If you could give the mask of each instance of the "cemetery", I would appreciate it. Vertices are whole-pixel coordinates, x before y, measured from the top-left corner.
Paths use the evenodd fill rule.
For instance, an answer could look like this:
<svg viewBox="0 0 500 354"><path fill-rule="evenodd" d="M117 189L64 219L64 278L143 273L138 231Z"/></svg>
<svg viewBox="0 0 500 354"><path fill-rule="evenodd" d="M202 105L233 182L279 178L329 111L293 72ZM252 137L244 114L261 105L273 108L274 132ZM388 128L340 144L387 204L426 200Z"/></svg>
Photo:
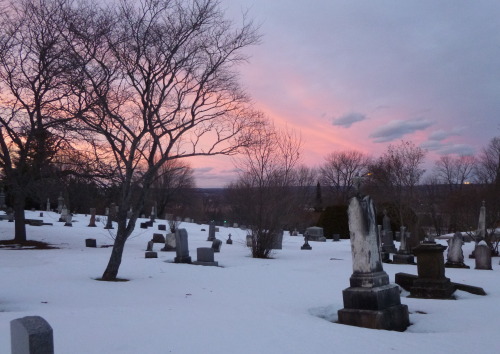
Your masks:
<svg viewBox="0 0 500 354"><path fill-rule="evenodd" d="M27 225L29 239L50 244L54 248L45 250L18 248L14 245L0 247L0 353L11 353L11 345L21 352L22 348L32 342L39 346L53 346L55 353L307 353L331 353L333 349L348 353L385 353L389 352L422 353L498 353L497 325L500 314L499 257L488 258L485 266L481 256L481 244L477 244L476 258L462 257L476 248L475 242L462 242L458 236L452 234L414 248L415 264L382 263L379 251L383 251L384 236L380 226L361 222L371 217L358 206L350 215L350 228L357 235L351 240L316 242L304 253L302 246L309 238L286 231L279 235L280 247L275 248L270 259L251 259L247 241L248 229L179 222L174 234L156 227L139 228L142 223L150 225L151 217L138 220L136 228L125 249L118 282L97 282L107 261L116 228L106 216L74 214L71 219L72 228L65 227L58 212L26 211L26 219L43 219L42 226ZM384 247L390 257L409 254L403 243L386 240L391 245ZM12 238L14 224L2 219L0 223L0 240ZM222 239L233 241L221 247ZM444 268L445 259L454 266ZM165 220L155 219L160 224L166 224Z"/></svg>

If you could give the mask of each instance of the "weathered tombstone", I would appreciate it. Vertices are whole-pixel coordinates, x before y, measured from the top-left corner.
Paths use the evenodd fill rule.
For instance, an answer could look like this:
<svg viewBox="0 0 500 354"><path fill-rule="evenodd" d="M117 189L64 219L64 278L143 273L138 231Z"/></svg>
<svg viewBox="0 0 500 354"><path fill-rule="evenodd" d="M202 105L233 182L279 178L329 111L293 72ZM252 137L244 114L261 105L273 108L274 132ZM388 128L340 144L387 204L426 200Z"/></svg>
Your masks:
<svg viewBox="0 0 500 354"><path fill-rule="evenodd" d="M253 244L253 236L251 235L247 235L246 238L246 246L251 248Z"/></svg>
<svg viewBox="0 0 500 354"><path fill-rule="evenodd" d="M298 236L299 234L297 229L295 228L291 233L290 235L293 236Z"/></svg>
<svg viewBox="0 0 500 354"><path fill-rule="evenodd" d="M175 233L176 239L176 257L174 258L174 262L177 263L191 263L191 257L189 256L188 241L188 235L186 230L184 229L177 229Z"/></svg>
<svg viewBox="0 0 500 354"><path fill-rule="evenodd" d="M130 207L130 208L127 212L127 219L130 219L132 217L133 213L132 207Z"/></svg>
<svg viewBox="0 0 500 354"><path fill-rule="evenodd" d="M40 212L39 215L39 217L43 217L44 216L43 212Z"/></svg>
<svg viewBox="0 0 500 354"><path fill-rule="evenodd" d="M480 241L477 246L476 246L474 251L475 259L475 269L488 270L492 270L492 261L491 250L488 246L485 241Z"/></svg>
<svg viewBox="0 0 500 354"><path fill-rule="evenodd" d="M273 235L273 242L271 248L272 249L276 249L281 250L282 248L283 234L284 234L283 230L281 230Z"/></svg>
<svg viewBox="0 0 500 354"><path fill-rule="evenodd" d="M233 223L233 228L238 228L238 226L239 228L238 223Z"/></svg>
<svg viewBox="0 0 500 354"><path fill-rule="evenodd" d="M86 239L85 238L85 243L86 247L95 248L97 247L96 239L90 238Z"/></svg>
<svg viewBox="0 0 500 354"><path fill-rule="evenodd" d="M383 226L382 241L382 250L383 252L392 253L397 253L397 250L394 243L393 234L391 228L390 218L388 217L387 212L384 208Z"/></svg>
<svg viewBox="0 0 500 354"><path fill-rule="evenodd" d="M480 212L478 224L478 228L476 232L475 239L476 246L475 248L469 256L469 258L475 258L475 251L477 247L478 243L485 239L486 233L486 213L485 200L484 202L483 200L481 208L480 206Z"/></svg>
<svg viewBox="0 0 500 354"><path fill-rule="evenodd" d="M408 307L400 302L399 286L390 284L388 274L383 270L380 252L380 247L375 216L375 210L371 198L367 196L363 198L358 196L351 199L348 210L349 224L353 265L353 273L350 279L350 287L343 291L344 308L338 311L338 323L368 328L404 331L409 325Z"/></svg>
<svg viewBox="0 0 500 354"><path fill-rule="evenodd" d="M70 213L69 212L66 216L66 220L64 226L72 227L72 216L74 216Z"/></svg>
<svg viewBox="0 0 500 354"><path fill-rule="evenodd" d="M400 248L397 253L393 255L393 263L396 264L415 264L414 257L409 251L408 239L410 236L409 232L404 231L407 229L403 226L401 226L400 237Z"/></svg>
<svg viewBox="0 0 500 354"><path fill-rule="evenodd" d="M333 234L333 240L331 241L336 242L340 241L340 234Z"/></svg>
<svg viewBox="0 0 500 354"><path fill-rule="evenodd" d="M215 232L220 232L220 231L219 227L215 227Z"/></svg>
<svg viewBox="0 0 500 354"><path fill-rule="evenodd" d="M323 228L319 227L308 227L305 232L307 233L309 237L309 241L314 241L325 242L326 240L323 233Z"/></svg>
<svg viewBox="0 0 500 354"><path fill-rule="evenodd" d="M171 234L167 234L165 238L165 243L164 248L161 249L161 251L175 251L176 249L176 242L175 233L169 233Z"/></svg>
<svg viewBox="0 0 500 354"><path fill-rule="evenodd" d="M90 208L90 218L88 227L96 227L96 208Z"/></svg>
<svg viewBox="0 0 500 354"><path fill-rule="evenodd" d="M61 192L58 198L58 203L57 210L60 215L62 212L62 211L64 204L64 199L62 195L62 192Z"/></svg>
<svg viewBox="0 0 500 354"><path fill-rule="evenodd" d="M147 251L153 251L154 242L152 240L148 241L147 246L146 252Z"/></svg>
<svg viewBox="0 0 500 354"><path fill-rule="evenodd" d="M312 250L312 248L309 244L308 242L309 238L309 236L307 232L307 230L304 234L304 243L302 247L301 245L301 250Z"/></svg>
<svg viewBox="0 0 500 354"><path fill-rule="evenodd" d="M103 216L109 216L110 210L109 206L108 208L107 206L105 209L105 215Z"/></svg>
<svg viewBox="0 0 500 354"><path fill-rule="evenodd" d="M145 258L158 258L157 252L151 251L146 251L145 254Z"/></svg>
<svg viewBox="0 0 500 354"><path fill-rule="evenodd" d="M47 198L46 207L46 211L50 211L51 207L50 209L50 198Z"/></svg>
<svg viewBox="0 0 500 354"><path fill-rule="evenodd" d="M209 234L207 240L207 241L211 241L215 240L215 234L216 230L214 221L211 221L209 224Z"/></svg>
<svg viewBox="0 0 500 354"><path fill-rule="evenodd" d="M118 220L119 207L114 203L111 203L109 211L109 218L110 218L112 222L117 222Z"/></svg>
<svg viewBox="0 0 500 354"><path fill-rule="evenodd" d="M216 240L213 240L211 248L215 251L213 252L219 253L222 245L222 241L218 239L214 239Z"/></svg>
<svg viewBox="0 0 500 354"><path fill-rule="evenodd" d="M159 224L158 226L158 230L161 231L166 231L166 225L164 224Z"/></svg>
<svg viewBox="0 0 500 354"><path fill-rule="evenodd" d="M434 243L422 243L412 250L417 257L417 263L418 277L413 283L410 289L410 297L438 299L450 299L455 289L449 278L445 277L444 257L443 252L448 247Z"/></svg>
<svg viewBox="0 0 500 354"><path fill-rule="evenodd" d="M163 235L158 233L154 233L153 236L152 241L155 243L165 243L165 237Z"/></svg>
<svg viewBox="0 0 500 354"><path fill-rule="evenodd" d="M226 244L231 244L229 245L233 244L233 242L231 238L231 234L229 234L228 237L227 241L226 239Z"/></svg>
<svg viewBox="0 0 500 354"><path fill-rule="evenodd" d="M10 321L11 339L11 354L54 354L54 350L53 329L45 319L39 316L28 316Z"/></svg>
<svg viewBox="0 0 500 354"><path fill-rule="evenodd" d="M196 261L192 263L198 265L211 266L218 266L218 262L214 261L214 252L213 248L205 247L201 247L203 248L197 248L197 261Z"/></svg>
<svg viewBox="0 0 500 354"><path fill-rule="evenodd" d="M59 222L66 222L66 218L68 214L68 210L66 206L67 205L63 205L62 209L61 210Z"/></svg>
<svg viewBox="0 0 500 354"><path fill-rule="evenodd" d="M150 217L150 222L154 223L156 219L156 210L155 206L152 206Z"/></svg>
<svg viewBox="0 0 500 354"><path fill-rule="evenodd" d="M184 218L184 222L189 223L191 222L191 219L189 217L185 217L187 218Z"/></svg>
<svg viewBox="0 0 500 354"><path fill-rule="evenodd" d="M104 228L105 229L114 229L112 222L112 216L110 215L108 215L106 224Z"/></svg>
<svg viewBox="0 0 500 354"><path fill-rule="evenodd" d="M140 224L140 228L143 229L147 229L149 225L147 222L143 222L141 223Z"/></svg>
<svg viewBox="0 0 500 354"><path fill-rule="evenodd" d="M453 268L470 268L469 266L465 265L464 260L464 256L462 246L464 243L462 233L456 232L452 238L448 240L448 245L447 260L444 267Z"/></svg>

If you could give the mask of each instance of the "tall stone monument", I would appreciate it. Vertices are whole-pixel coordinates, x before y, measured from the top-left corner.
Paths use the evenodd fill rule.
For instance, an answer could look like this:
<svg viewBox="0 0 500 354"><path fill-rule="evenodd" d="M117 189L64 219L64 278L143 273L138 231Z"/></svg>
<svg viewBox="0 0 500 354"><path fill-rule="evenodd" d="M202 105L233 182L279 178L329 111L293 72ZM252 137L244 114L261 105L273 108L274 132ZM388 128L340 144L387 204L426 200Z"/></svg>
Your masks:
<svg viewBox="0 0 500 354"><path fill-rule="evenodd" d="M399 286L390 284L388 274L383 270L380 252L380 244L375 217L375 212L372 200L368 195L363 198L358 196L351 199L348 210L351 245L353 264L353 273L350 278L350 287L343 291L344 308L338 311L338 322L342 324L351 325L368 328L404 331L409 325L408 307L400 302Z"/></svg>
<svg viewBox="0 0 500 354"><path fill-rule="evenodd" d="M210 221L209 226L209 234L207 240L212 242L216 238L215 235L216 230L215 229L215 223L214 221Z"/></svg>
<svg viewBox="0 0 500 354"><path fill-rule="evenodd" d="M384 209L383 225L382 242L382 251L388 253L397 253L397 250L394 243L393 234L391 227L391 222L389 217L387 214L387 210Z"/></svg>

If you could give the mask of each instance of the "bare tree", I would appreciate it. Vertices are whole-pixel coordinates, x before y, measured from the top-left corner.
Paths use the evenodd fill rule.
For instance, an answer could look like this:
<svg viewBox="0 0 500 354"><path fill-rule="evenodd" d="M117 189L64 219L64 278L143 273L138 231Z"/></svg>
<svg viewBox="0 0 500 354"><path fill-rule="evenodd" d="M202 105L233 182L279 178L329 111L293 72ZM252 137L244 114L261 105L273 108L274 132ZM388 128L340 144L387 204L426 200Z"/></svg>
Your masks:
<svg viewBox="0 0 500 354"><path fill-rule="evenodd" d="M241 171L238 180L230 185L228 196L232 206L244 222L250 225L252 240L252 257L257 258L268 258L272 251L276 236L282 229L293 206L293 193L291 188L295 183L299 174L294 171L300 158L300 149L301 143L300 138L293 131L276 129L272 124L263 124L255 134L255 143L244 150L236 165Z"/></svg>
<svg viewBox="0 0 500 354"><path fill-rule="evenodd" d="M413 212L410 207L415 204L415 188L419 182L425 170L421 168L425 155L425 151L412 143L407 141L401 141L400 145L389 145L386 152L369 167L370 173L369 180L376 189L378 196L378 200L387 202L393 204L397 209L396 213L399 219L400 225L404 225L410 222Z"/></svg>
<svg viewBox="0 0 500 354"><path fill-rule="evenodd" d="M494 137L489 143L487 147L483 148L479 157L479 163L477 167L477 171L478 179L479 183L490 184L494 184L500 186L500 137Z"/></svg>
<svg viewBox="0 0 500 354"><path fill-rule="evenodd" d="M455 157L448 155L441 156L435 164L435 171L436 176L441 183L448 185L449 191L458 189L461 190L465 184L470 184L475 178L475 173L477 169L477 162L474 156L467 156L463 155Z"/></svg>
<svg viewBox="0 0 500 354"><path fill-rule="evenodd" d="M153 199L157 204L158 209L157 211L158 215L164 215L168 208L176 210L176 215L179 215L179 210L183 205L192 200L192 196L189 195L189 191L195 186L193 174L193 171L189 164L185 163L181 160L168 160L158 171L155 179L152 185L151 189L155 191Z"/></svg>
<svg viewBox="0 0 500 354"><path fill-rule="evenodd" d="M13 196L15 216L15 240L19 242L26 241L24 210L26 197L33 183L46 175L49 164L54 162L58 154L73 151L70 142L64 128L70 119L65 110L70 92L68 81L72 68L68 59L69 48L62 39L61 26L67 6L67 0L22 0L10 4L1 15L0 23L0 166L4 175L9 192Z"/></svg>
<svg viewBox="0 0 500 354"><path fill-rule="evenodd" d="M345 151L333 152L325 156L325 162L320 168L320 177L322 184L328 186L335 202L342 204L346 204L350 196L351 196L356 176L364 176L367 172L370 161L369 157L360 152L352 150Z"/></svg>
<svg viewBox="0 0 500 354"><path fill-rule="evenodd" d="M117 233L109 262L102 276L102 280L116 280L125 243L134 228L138 213L159 170L166 162L192 156L205 156L234 153L251 141L247 130L255 122L247 96L238 85L236 65L246 59L241 50L258 42L259 37L253 24L246 21L239 29L225 19L217 0L144 0L137 2L125 0L115 6L104 10L94 5L78 8L68 20L71 33L68 40L73 46L72 54L79 65L77 75L83 79L75 84L75 90L79 90L74 102L76 108L84 102L89 111L79 116L83 128L96 133L96 149L113 161L116 167L116 184L120 189ZM127 222L127 211L131 206L135 212Z"/></svg>

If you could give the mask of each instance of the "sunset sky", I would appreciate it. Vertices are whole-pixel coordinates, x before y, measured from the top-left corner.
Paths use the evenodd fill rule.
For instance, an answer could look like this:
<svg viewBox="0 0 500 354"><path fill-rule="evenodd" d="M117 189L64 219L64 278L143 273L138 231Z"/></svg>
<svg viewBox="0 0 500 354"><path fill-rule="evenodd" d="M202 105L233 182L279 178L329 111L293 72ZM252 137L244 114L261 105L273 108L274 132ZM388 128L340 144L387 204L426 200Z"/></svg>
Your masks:
<svg viewBox="0 0 500 354"><path fill-rule="evenodd" d="M375 157L383 153L389 144L398 144L402 139L409 140L428 151L426 167L431 168L434 160L443 154L476 154L494 137L500 134L500 1L490 0L287 0L220 0L228 16L238 22L246 9L260 28L262 44L246 49L250 62L241 67L241 82L253 99L257 108L263 111L279 125L286 125L300 132L303 142L303 163L311 167L319 166L329 152L356 148ZM191 161L198 187L222 187L236 176L230 158L208 157Z"/></svg>

